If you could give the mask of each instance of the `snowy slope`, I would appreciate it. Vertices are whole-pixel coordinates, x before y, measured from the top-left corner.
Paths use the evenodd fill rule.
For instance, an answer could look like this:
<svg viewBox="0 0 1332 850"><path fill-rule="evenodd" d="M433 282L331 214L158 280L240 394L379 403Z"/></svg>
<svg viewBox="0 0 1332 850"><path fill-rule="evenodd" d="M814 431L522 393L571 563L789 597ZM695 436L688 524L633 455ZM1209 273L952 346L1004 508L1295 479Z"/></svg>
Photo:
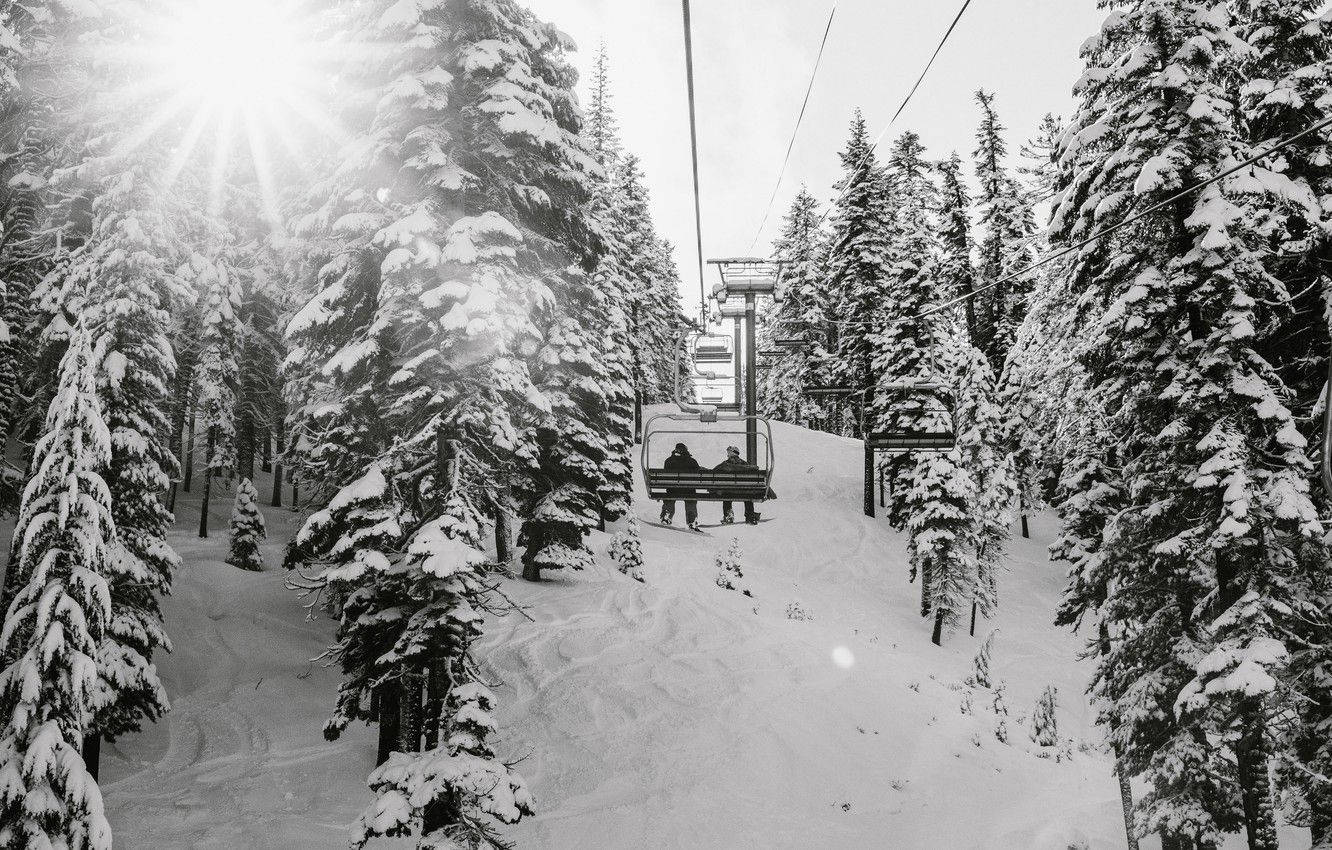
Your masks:
<svg viewBox="0 0 1332 850"><path fill-rule="evenodd" d="M1080 640L1049 625L1063 575L1044 555L1052 525L1037 517L1032 541L1015 540L998 620L935 648L917 611L918 587L907 583L903 538L860 514L860 443L777 424L780 501L766 505L761 526L708 527L706 536L643 524L646 586L621 577L605 555L610 536L595 535L598 568L533 585L513 580L505 588L530 614L492 621L481 653L503 699L501 747L517 759L537 796L540 814L507 832L523 848L1064 848L1083 840L1090 849L1123 847L1116 788L1104 756L1079 752L1063 764L1036 757L1020 722L1047 683L1059 687L1061 733L1097 741L1082 693L1087 671L1074 657ZM373 730L355 726L335 744L320 734L336 688L336 671L313 662L333 633L327 619L310 623L277 568L281 546L301 519L290 511L267 508L270 572L249 575L223 564L230 492L215 500L212 539L196 539L197 501L184 500L172 541L186 561L165 615L177 651L160 663L174 707L163 722L112 747L103 760L103 788L118 848L340 847L369 795L363 784L373 758ZM963 716L961 686L979 642L996 625L995 671L1009 686L1011 746L994 740L986 693L975 694L976 715ZM753 600L715 586L713 556L738 537ZM845 669L831 660L838 646L850 651L855 663ZM788 620L784 609L795 601L812 620ZM702 505L704 525L716 526L719 506ZM654 521L657 506L640 501L639 517Z"/></svg>

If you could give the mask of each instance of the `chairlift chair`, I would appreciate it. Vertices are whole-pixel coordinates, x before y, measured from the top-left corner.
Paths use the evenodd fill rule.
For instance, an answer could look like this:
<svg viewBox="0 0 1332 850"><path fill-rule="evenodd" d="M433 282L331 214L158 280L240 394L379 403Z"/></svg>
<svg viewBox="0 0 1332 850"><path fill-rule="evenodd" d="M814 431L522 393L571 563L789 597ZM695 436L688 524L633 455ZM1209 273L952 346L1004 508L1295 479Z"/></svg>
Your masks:
<svg viewBox="0 0 1332 850"><path fill-rule="evenodd" d="M691 404L681 399L679 371L677 367L675 402L681 412L656 414L648 419L644 426L640 464L649 498L655 500L730 501L764 502L769 498L775 462L771 425L766 417L740 415L737 405ZM746 427L751 421L756 424L762 449L755 468L735 470L700 469L683 471L664 469L664 461L676 441L688 444L690 438L733 436L737 441L747 435Z"/></svg>

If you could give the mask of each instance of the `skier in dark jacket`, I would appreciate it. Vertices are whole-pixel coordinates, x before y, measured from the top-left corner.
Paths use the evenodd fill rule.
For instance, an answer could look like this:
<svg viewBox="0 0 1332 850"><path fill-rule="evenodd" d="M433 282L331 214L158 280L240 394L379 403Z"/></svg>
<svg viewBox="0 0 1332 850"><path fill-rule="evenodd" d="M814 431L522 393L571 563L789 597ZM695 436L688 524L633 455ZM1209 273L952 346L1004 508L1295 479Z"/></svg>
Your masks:
<svg viewBox="0 0 1332 850"><path fill-rule="evenodd" d="M688 447L683 443L677 443L672 453L664 463L664 469L672 471L700 471L701 467L696 460L690 453ZM697 501L692 499L684 499L685 515L688 528L695 531L701 531L698 522ZM665 525L672 524L675 512L675 499L667 499L662 502L661 522Z"/></svg>
<svg viewBox="0 0 1332 850"><path fill-rule="evenodd" d="M752 470L759 469L756 465L749 463L741 458L739 448L730 445L727 449L727 458L713 469L720 471L729 471ZM753 501L744 501L746 522L750 524L758 524L761 515L755 511ZM734 524L733 503L725 500L722 504L723 515L721 520L723 524Z"/></svg>

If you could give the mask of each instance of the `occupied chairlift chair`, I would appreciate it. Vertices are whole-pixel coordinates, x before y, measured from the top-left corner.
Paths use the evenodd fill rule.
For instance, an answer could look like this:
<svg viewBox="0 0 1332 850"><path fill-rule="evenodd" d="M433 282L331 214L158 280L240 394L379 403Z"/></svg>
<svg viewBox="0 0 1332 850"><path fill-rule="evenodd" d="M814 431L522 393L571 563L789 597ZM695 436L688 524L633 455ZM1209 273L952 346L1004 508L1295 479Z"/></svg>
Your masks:
<svg viewBox="0 0 1332 850"><path fill-rule="evenodd" d="M645 423L640 462L649 498L654 500L737 501L762 502L768 500L775 463L770 421L763 417L720 413L717 405L688 403L682 400L677 368L675 402L682 412L654 415ZM757 469L727 470L702 469L695 471L668 470L654 464L652 437L666 438L661 442L671 445L690 436L714 436L722 434L746 436L745 426L751 419L763 429L758 434L763 447ZM704 429L702 424L735 423L731 428ZM659 445L658 454L669 454Z"/></svg>

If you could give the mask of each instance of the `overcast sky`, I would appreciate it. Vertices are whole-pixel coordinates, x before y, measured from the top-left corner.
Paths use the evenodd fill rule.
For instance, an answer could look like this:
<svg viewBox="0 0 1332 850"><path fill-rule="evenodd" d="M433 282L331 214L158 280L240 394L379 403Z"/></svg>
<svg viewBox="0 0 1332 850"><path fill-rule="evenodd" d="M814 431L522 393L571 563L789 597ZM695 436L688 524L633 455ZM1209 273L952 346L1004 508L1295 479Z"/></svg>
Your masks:
<svg viewBox="0 0 1332 850"><path fill-rule="evenodd" d="M829 0L692 0L701 167L704 255L710 257L764 254L790 200L803 182L823 201L840 174L837 155L845 141L853 109L860 106L876 136L890 118L959 8L962 0L840 0L819 77L785 178L758 246L750 250L774 185L832 4ZM883 148L904 128L920 134L932 158L943 158L955 149L969 159L978 115L972 96L978 86L998 92L997 107L1007 128L1012 156L1047 111L1067 115L1073 103L1070 88L1080 73L1079 46L1096 31L1102 17L1093 0L974 0L910 106L884 139ZM581 50L572 58L583 72L583 101L597 45L604 39L609 50L614 102L626 146L643 160L658 228L676 245L688 306L697 304L698 294L680 0L527 0L533 10L573 36Z"/></svg>

